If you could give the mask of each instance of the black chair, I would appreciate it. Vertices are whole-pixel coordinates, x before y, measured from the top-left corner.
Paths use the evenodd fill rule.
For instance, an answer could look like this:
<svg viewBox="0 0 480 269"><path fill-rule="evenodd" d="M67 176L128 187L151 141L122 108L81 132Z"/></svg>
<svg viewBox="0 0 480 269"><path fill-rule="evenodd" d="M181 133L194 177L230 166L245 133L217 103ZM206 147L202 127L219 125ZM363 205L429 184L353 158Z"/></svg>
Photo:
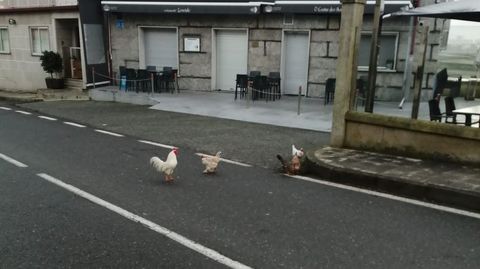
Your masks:
<svg viewBox="0 0 480 269"><path fill-rule="evenodd" d="M249 74L249 79L253 80L255 77L260 76L261 76L261 72L259 71L250 71Z"/></svg>
<svg viewBox="0 0 480 269"><path fill-rule="evenodd" d="M164 69L162 76L162 80L164 84L164 88L168 91L172 93L174 92L175 88L177 70L169 69L165 70L165 66Z"/></svg>
<svg viewBox="0 0 480 269"><path fill-rule="evenodd" d="M237 74L236 77L235 96L235 101L237 98L237 91L240 90L239 94L240 98L241 99L246 96L248 89L248 75L242 74Z"/></svg>
<svg viewBox="0 0 480 269"><path fill-rule="evenodd" d="M448 123L456 124L460 124L464 125L466 123L464 122L458 122L456 118L457 115L452 112L455 110L456 110L454 99L452 96L447 96L449 97L445 97L444 102L445 100L445 122ZM448 120L451 119L451 121Z"/></svg>
<svg viewBox="0 0 480 269"><path fill-rule="evenodd" d="M164 66L163 69L163 71L169 71L173 70L173 68L168 66Z"/></svg>
<svg viewBox="0 0 480 269"><path fill-rule="evenodd" d="M267 76L256 76L253 78L252 89L252 99L255 100L265 97L267 92L268 92L268 80Z"/></svg>
<svg viewBox="0 0 480 269"><path fill-rule="evenodd" d="M430 121L436 121L441 122L442 120L443 115L440 110L439 106L439 102L435 99L428 100L430 119Z"/></svg>
<svg viewBox="0 0 480 269"><path fill-rule="evenodd" d="M137 77L135 69L131 68L126 68L126 80L127 90L136 90L137 86L136 82Z"/></svg>
<svg viewBox="0 0 480 269"><path fill-rule="evenodd" d="M325 87L325 99L324 103L325 105L331 102L333 102L334 98L334 94L336 83L336 79L334 78L330 78L326 80Z"/></svg>
<svg viewBox="0 0 480 269"><path fill-rule="evenodd" d="M147 91L151 91L151 81L150 72L145 69L138 69L137 72L137 85L138 87L136 89L137 93L140 89L143 92Z"/></svg>
<svg viewBox="0 0 480 269"><path fill-rule="evenodd" d="M281 97L281 93L280 84L281 86L280 73L278 72L270 72L268 76L269 88L270 86L272 94L272 98L274 101L277 97L279 100Z"/></svg>

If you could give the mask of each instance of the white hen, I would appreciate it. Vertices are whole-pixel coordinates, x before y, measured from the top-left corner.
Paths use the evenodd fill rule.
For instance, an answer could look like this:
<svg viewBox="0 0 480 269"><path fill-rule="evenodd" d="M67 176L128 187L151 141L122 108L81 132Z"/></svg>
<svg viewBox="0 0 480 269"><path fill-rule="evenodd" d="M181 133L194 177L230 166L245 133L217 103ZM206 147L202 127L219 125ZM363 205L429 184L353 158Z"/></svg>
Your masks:
<svg viewBox="0 0 480 269"><path fill-rule="evenodd" d="M205 165L205 170L202 172L206 174L211 173L215 173L218 166L219 161L220 163L220 159L221 151L217 152L215 156L210 156L206 155L202 157L202 164Z"/></svg>
<svg viewBox="0 0 480 269"><path fill-rule="evenodd" d="M177 160L178 150L177 148L173 148L168 155L166 160L164 161L159 158L155 156L150 159L150 164L158 171L165 174L165 180L166 182L170 182L174 180L173 175L174 169L176 168L177 164Z"/></svg>
<svg viewBox="0 0 480 269"><path fill-rule="evenodd" d="M304 151L303 148L298 149L294 146L296 145L292 145L292 157L294 156L298 156L300 158L304 155Z"/></svg>

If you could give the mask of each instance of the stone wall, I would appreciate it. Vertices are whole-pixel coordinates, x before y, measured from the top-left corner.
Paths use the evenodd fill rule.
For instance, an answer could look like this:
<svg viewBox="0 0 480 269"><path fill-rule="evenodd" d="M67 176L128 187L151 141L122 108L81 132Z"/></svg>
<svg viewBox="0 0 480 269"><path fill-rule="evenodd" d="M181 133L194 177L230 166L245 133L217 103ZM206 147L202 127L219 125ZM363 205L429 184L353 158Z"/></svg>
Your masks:
<svg viewBox="0 0 480 269"><path fill-rule="evenodd" d="M480 163L480 155L477 150L480 146L480 130L477 128L469 128L449 124L389 116L368 113L354 112L348 112L346 116L346 126L345 147L363 150L379 152L421 158L463 162L474 163Z"/></svg>
<svg viewBox="0 0 480 269"><path fill-rule="evenodd" d="M113 67L116 71L120 65L137 69L140 61L139 54L138 26L171 26L178 27L179 61L179 82L180 88L198 90L211 90L212 66L212 28L247 28L249 34L248 39L248 70L259 70L264 74L281 71L281 61L283 30L304 30L310 32L310 42L308 84L308 95L314 97L324 96L325 82L327 78L335 77L336 64L338 55L338 32L341 18L337 15L324 16L306 15L295 15L293 25L284 25L283 15L273 14L267 14L256 16L213 16L191 15L178 16L172 15L150 15L122 14L125 25L124 30L114 27L117 16L114 14L110 16L111 23L112 51ZM409 22L407 18L394 18L384 21L383 30L390 32L398 32L399 38L397 53L397 60L395 70L386 72L379 72L377 76L377 88L376 97L380 100L400 100L402 96L403 71L405 60L405 54L408 40ZM431 76L435 71L440 31L433 29L430 33L429 49L433 49L433 53L428 52L426 72L424 87L431 88ZM185 34L201 35L201 47L202 53L191 53L183 52L182 37ZM371 31L372 16L365 16L363 31L367 32ZM431 19L429 23L438 28L439 20ZM367 76L367 71L359 71L359 76Z"/></svg>

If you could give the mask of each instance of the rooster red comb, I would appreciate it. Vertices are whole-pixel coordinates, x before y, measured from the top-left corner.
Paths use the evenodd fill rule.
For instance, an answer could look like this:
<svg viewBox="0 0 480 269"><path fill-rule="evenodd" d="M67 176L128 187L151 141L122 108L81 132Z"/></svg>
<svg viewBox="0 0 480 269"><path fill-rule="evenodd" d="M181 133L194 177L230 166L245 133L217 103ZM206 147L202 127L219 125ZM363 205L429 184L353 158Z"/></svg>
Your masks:
<svg viewBox="0 0 480 269"><path fill-rule="evenodd" d="M172 150L177 156L178 154L178 148L177 147L173 147Z"/></svg>

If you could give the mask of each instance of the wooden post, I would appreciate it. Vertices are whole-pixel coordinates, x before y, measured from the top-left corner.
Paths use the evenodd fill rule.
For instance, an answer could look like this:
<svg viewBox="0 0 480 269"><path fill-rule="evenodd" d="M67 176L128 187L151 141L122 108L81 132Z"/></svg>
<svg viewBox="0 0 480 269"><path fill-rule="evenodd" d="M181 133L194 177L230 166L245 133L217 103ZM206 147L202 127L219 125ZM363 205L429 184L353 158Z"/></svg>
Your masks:
<svg viewBox="0 0 480 269"><path fill-rule="evenodd" d="M383 12L383 8L384 4L383 0L376 0L374 12L374 19L373 23L371 44L370 51L369 67L368 80L368 85L366 97L365 108L365 112L373 112L376 83L377 70L378 62L379 38L381 30L381 16Z"/></svg>
<svg viewBox="0 0 480 269"><path fill-rule="evenodd" d="M95 90L95 69L96 68L92 67L92 73L93 87Z"/></svg>
<svg viewBox="0 0 480 269"><path fill-rule="evenodd" d="M152 94L154 94L154 74L152 73L150 74L151 78L151 84Z"/></svg>
<svg viewBox="0 0 480 269"><path fill-rule="evenodd" d="M428 26L419 25L416 30L416 36L419 36L416 40L415 58L417 61L414 92L413 100L411 118L416 120L418 117L419 108L424 70L428 43Z"/></svg>
<svg viewBox="0 0 480 269"><path fill-rule="evenodd" d="M299 86L298 99L297 115L300 115L300 113L301 107L300 109L301 104L301 100L302 86Z"/></svg>

